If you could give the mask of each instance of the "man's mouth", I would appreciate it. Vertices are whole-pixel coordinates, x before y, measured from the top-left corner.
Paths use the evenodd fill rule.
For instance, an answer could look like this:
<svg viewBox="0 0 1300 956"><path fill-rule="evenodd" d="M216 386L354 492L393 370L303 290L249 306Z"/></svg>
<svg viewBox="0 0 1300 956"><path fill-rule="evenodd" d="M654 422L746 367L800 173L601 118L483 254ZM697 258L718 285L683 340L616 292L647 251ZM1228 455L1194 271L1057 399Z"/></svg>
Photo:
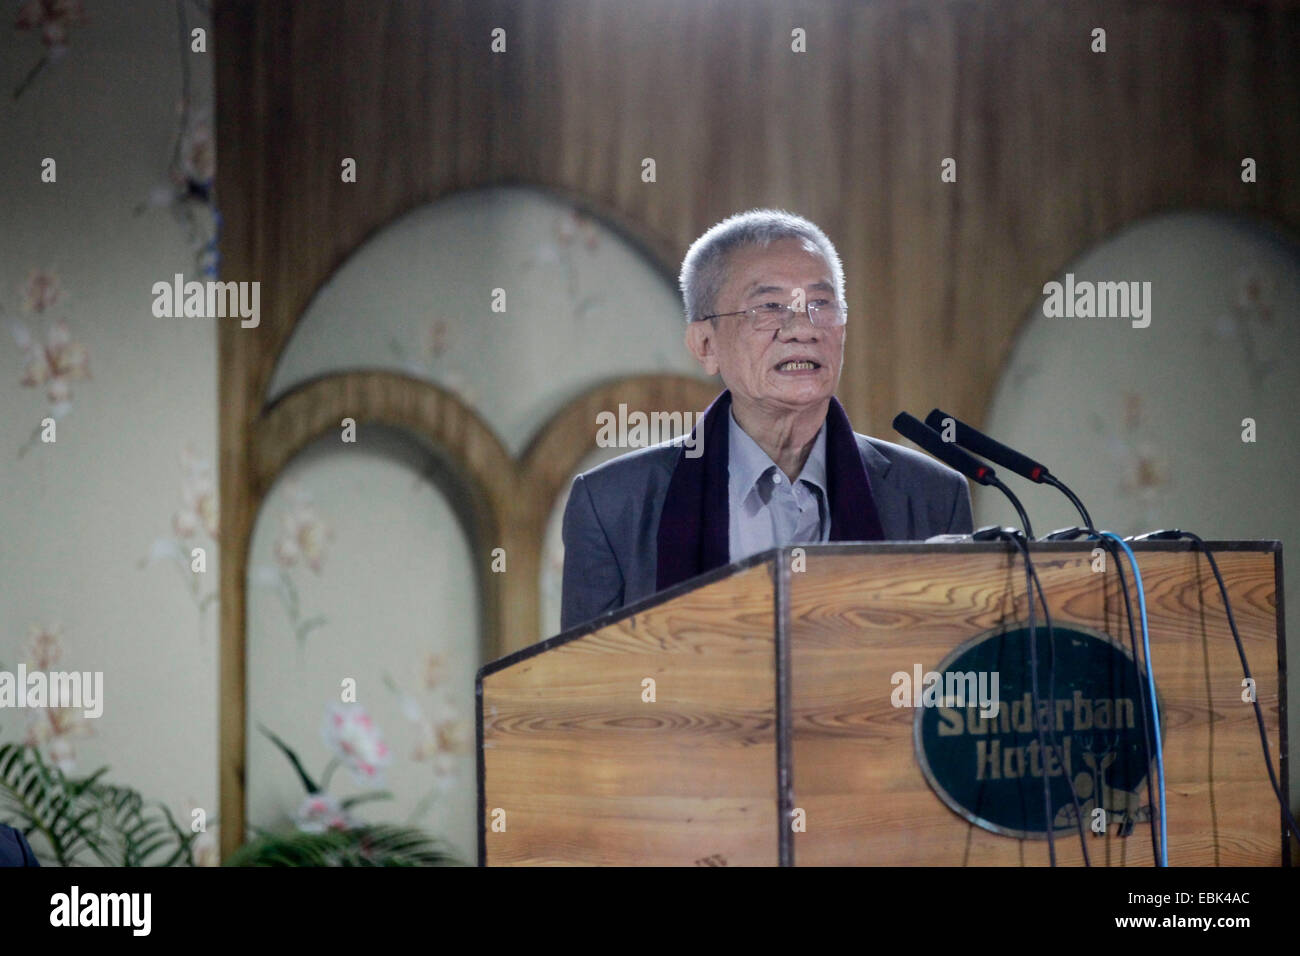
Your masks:
<svg viewBox="0 0 1300 956"><path fill-rule="evenodd" d="M813 371L817 370L821 368L821 364L813 360L807 359L790 359L782 362L776 365L777 372L790 372Z"/></svg>

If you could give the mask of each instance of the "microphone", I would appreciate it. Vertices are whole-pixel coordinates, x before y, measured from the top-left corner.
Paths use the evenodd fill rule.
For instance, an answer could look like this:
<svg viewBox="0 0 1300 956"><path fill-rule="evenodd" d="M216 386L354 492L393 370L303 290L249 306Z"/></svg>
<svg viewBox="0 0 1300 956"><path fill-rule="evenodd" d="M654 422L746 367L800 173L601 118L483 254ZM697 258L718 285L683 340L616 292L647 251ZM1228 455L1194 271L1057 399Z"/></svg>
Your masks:
<svg viewBox="0 0 1300 956"><path fill-rule="evenodd" d="M936 407L927 415L926 424L935 431L943 431L951 421L956 444L1033 482L1051 485L1066 495L1082 517L1085 527L1090 530L1094 528L1091 517L1079 498L1065 485L1052 475L1046 466L995 440ZM944 442L950 446L954 442Z"/></svg>
<svg viewBox="0 0 1300 956"><path fill-rule="evenodd" d="M998 488L1011 502L1019 515L1027 538L1032 539L1033 535L1029 519L1018 498L997 477L992 469L955 444L944 441L938 432L906 412L900 412L893 421L892 425L895 430L943 462L977 483Z"/></svg>

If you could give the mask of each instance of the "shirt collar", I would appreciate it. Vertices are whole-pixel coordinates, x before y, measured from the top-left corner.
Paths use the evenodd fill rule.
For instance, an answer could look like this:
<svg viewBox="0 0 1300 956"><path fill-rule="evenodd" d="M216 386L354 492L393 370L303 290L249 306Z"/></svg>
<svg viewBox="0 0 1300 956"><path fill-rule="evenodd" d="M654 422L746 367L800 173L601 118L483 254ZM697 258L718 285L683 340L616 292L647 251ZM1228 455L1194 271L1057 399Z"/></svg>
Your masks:
<svg viewBox="0 0 1300 956"><path fill-rule="evenodd" d="M742 499L747 496L762 476L770 470L777 467L760 445L739 426L731 410L729 410L728 461L730 486ZM823 422L798 480L808 482L818 488L826 501L826 424Z"/></svg>

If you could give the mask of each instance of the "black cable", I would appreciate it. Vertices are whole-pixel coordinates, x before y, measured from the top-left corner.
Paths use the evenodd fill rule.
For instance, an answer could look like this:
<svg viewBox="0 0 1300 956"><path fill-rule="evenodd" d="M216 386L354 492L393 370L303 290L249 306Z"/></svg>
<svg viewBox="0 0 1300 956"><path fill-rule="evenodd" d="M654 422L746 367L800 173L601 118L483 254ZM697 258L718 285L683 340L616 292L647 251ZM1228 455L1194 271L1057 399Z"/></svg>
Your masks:
<svg viewBox="0 0 1300 956"><path fill-rule="evenodd" d="M1159 867L1161 858L1158 832L1158 804L1156 803L1151 768L1153 756L1153 744L1150 724L1147 718L1146 705L1146 684L1141 670L1142 662L1139 657L1135 621L1118 544L1112 540L1099 538L1101 544L1113 558L1124 600L1125 612L1130 639L1130 647L1139 689L1139 696L1144 705L1139 707L1144 739L1145 773L1150 813L1152 850L1155 866ZM1150 701L1153 712L1158 702Z"/></svg>
<svg viewBox="0 0 1300 956"><path fill-rule="evenodd" d="M1066 495L1084 520L1086 528L1095 532L1091 517L1082 502L1073 491L1049 473L1045 473L1041 478L1041 482L1056 488Z"/></svg>
<svg viewBox="0 0 1300 956"><path fill-rule="evenodd" d="M1194 533L1175 529L1171 531L1163 531L1141 536L1138 540L1176 540L1180 538L1190 539L1207 558L1216 579L1225 607L1226 616L1232 633L1245 678L1251 681L1252 687L1255 682L1250 670L1232 609L1226 586L1216 559L1202 538ZM1252 702L1257 722L1263 754L1270 782L1290 830L1296 839L1300 841L1300 830L1293 815L1282 794L1271 758L1266 727L1257 694L1252 694Z"/></svg>
<svg viewBox="0 0 1300 956"><path fill-rule="evenodd" d="M1034 582L1032 562L1027 545L1016 535L1009 536L1020 552L1025 563L1026 575L1026 592L1029 604L1031 684L1033 712L1032 718L1037 735L1041 754L1047 755L1046 741L1042 726L1039 688L1036 631L1036 602L1034 598ZM1056 867L1055 844L1050 782L1044 766L1043 780L1044 822L1048 845L1050 866Z"/></svg>
<svg viewBox="0 0 1300 956"><path fill-rule="evenodd" d="M1034 578L1032 568L1032 561L1022 535L1004 528L998 528L994 534L1003 540L1011 541L1019 551L1025 563L1026 573L1026 591L1029 604L1029 642L1031 677L1032 719L1039 741L1040 752L1044 760L1048 751L1042 729L1038 676L1036 636L1036 602L1034 598ZM1050 786L1044 763L1043 775L1044 821L1051 867L1056 867L1054 831Z"/></svg>
<svg viewBox="0 0 1300 956"><path fill-rule="evenodd" d="M1160 865L1160 854L1158 832L1158 814L1150 768L1153 757L1153 745L1151 730L1146 711L1146 685L1137 648L1136 626L1118 544L1111 539L1101 537L1098 531L1091 527L1085 528L1076 526L1059 530L1048 536L1048 540L1074 540L1085 534L1090 535L1113 557L1123 597L1130 640L1131 653L1139 689L1139 698L1143 704L1139 711L1143 730L1146 786L1148 793L1148 803L1151 813L1151 833L1153 855L1156 867ZM1151 707L1156 707L1156 701L1151 701ZM1073 793L1073 780L1071 786Z"/></svg>
<svg viewBox="0 0 1300 956"><path fill-rule="evenodd" d="M1091 867L1086 834L1082 819L1082 813L1073 779L1065 762L1063 750L1056 735L1055 720L1055 671L1056 645L1050 609L1047 603L1045 592L1036 568L1030 563L1031 572L1041 601L1048 632L1049 652L1048 700L1052 702L1052 708L1049 717L1049 730L1052 742L1052 748L1063 768L1063 774L1069 786L1085 866ZM1044 773L1046 776L1046 764L1044 764Z"/></svg>
<svg viewBox="0 0 1300 956"><path fill-rule="evenodd" d="M1056 735L1055 721L1053 718L1049 724L1049 731L1052 742L1052 750L1063 767L1068 769L1063 774L1070 790L1071 800L1076 816L1076 826L1079 833L1085 866L1091 866L1086 834L1082 820L1082 812L1074 782L1065 762L1063 749ZM1048 699L1053 703L1053 715L1055 711L1055 683L1056 647L1053 622L1041 580L1032 561L1027 561L1027 566L1030 570L1042 605L1048 633L1049 646ZM1033 600L1032 591L1029 599Z"/></svg>

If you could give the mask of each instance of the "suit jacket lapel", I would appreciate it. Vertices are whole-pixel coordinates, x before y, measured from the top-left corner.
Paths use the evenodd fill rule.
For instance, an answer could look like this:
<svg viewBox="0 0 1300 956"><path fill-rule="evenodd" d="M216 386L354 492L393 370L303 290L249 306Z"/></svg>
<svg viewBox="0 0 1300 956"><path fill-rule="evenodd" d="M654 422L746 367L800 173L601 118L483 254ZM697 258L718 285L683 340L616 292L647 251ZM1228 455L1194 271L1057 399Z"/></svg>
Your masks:
<svg viewBox="0 0 1300 956"><path fill-rule="evenodd" d="M681 448L665 497L657 532L656 587L659 591L729 562L730 518L728 492L728 414L732 398L728 389L717 397L691 432L695 448L702 439L702 454L697 458L686 457L686 447ZM831 517L830 541L882 540L884 536L868 473L864 466L856 438L842 405L832 396L827 415L827 488Z"/></svg>

